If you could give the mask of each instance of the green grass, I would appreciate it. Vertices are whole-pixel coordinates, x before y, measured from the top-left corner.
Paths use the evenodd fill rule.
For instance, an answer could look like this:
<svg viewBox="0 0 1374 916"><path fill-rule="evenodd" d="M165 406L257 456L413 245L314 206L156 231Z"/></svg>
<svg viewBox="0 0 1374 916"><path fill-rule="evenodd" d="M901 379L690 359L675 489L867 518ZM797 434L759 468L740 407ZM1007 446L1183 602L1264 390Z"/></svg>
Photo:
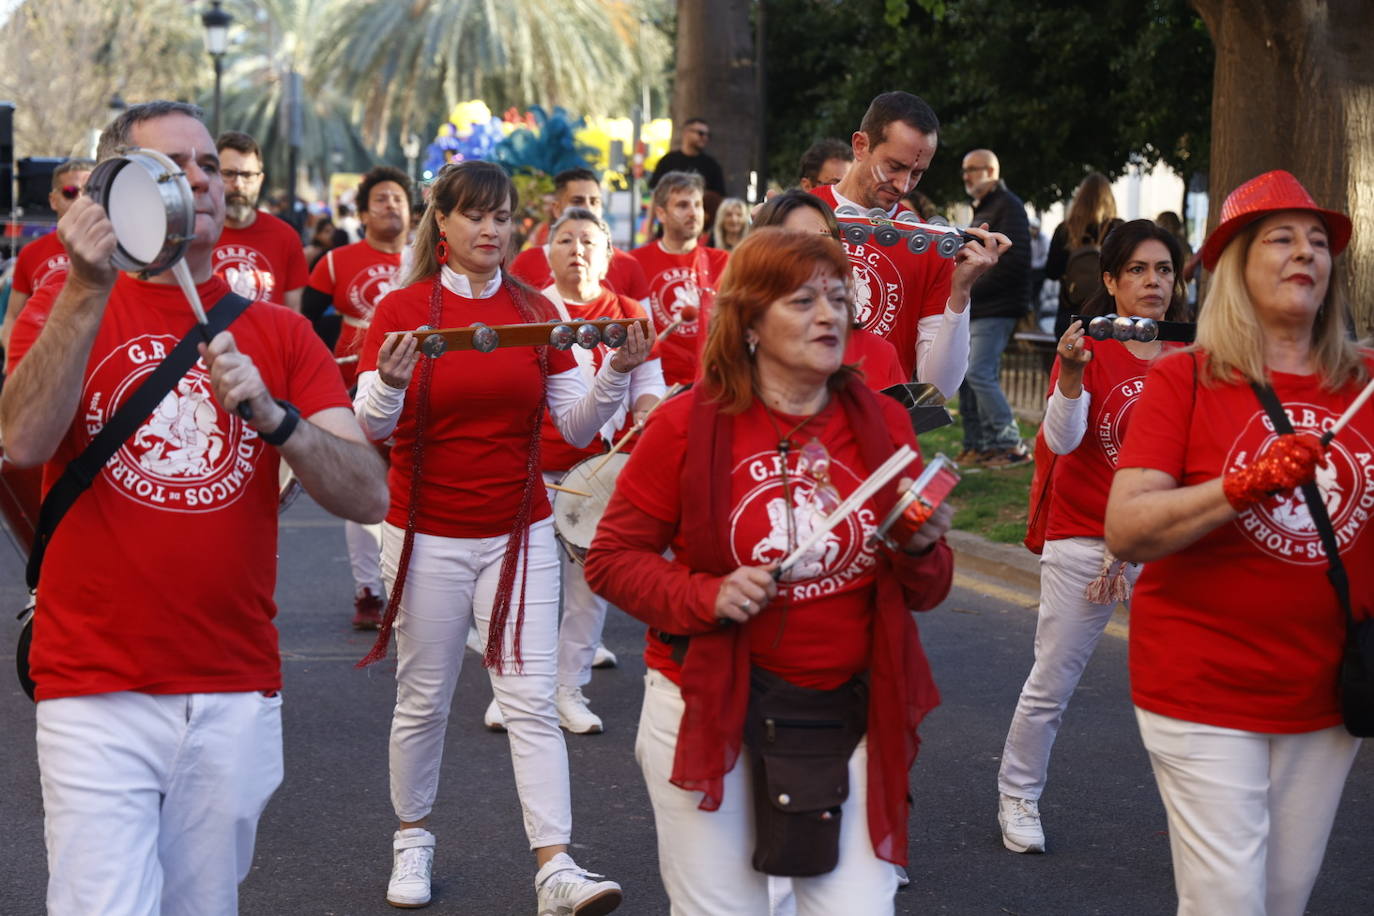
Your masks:
<svg viewBox="0 0 1374 916"><path fill-rule="evenodd" d="M996 542L1019 544L1025 536L1030 482L1033 474L1033 465L1028 465L1002 470L989 470L970 466L959 469L963 478L951 497L956 509L953 525L956 529L976 534ZM956 419L953 425L934 430L919 437L922 454L928 458L940 452L953 459L962 449L962 428L955 400L949 406ZM1020 422L1023 437L1028 444L1033 443L1038 426Z"/></svg>

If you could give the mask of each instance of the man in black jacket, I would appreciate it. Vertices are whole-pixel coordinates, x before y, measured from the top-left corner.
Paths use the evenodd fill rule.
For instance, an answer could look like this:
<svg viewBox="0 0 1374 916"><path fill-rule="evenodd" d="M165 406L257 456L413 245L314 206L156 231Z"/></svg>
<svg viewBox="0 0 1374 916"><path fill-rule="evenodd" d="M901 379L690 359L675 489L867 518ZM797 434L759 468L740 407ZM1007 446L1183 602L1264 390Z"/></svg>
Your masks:
<svg viewBox="0 0 1374 916"><path fill-rule="evenodd" d="M680 148L666 154L659 160L649 181L649 188L655 188L660 178L667 173L675 171L693 172L702 175L706 192L714 192L722 197L726 195L725 179L720 164L704 150L710 141L710 127L704 119L694 117L687 120L680 126ZM712 211L708 201L708 211Z"/></svg>
<svg viewBox="0 0 1374 916"><path fill-rule="evenodd" d="M974 202L974 225L984 225L1007 236L1013 244L996 265L973 284L970 296L971 308L969 366L958 396L965 435L960 463L976 462L985 467L1001 468L1029 462L1030 454L1021 439L1012 410L999 384L1000 358L1029 303L1030 255L1029 225L1023 202L1001 181L999 160L991 150L979 149L965 155L962 169L965 188Z"/></svg>

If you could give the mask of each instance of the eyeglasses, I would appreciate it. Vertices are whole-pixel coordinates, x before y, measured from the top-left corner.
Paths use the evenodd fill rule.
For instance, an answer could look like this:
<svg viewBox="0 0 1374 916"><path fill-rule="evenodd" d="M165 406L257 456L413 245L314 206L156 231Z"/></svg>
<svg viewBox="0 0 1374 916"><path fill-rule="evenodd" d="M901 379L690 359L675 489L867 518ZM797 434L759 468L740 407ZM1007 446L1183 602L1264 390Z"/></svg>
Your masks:
<svg viewBox="0 0 1374 916"><path fill-rule="evenodd" d="M972 167L965 167L961 169L961 174L972 174L989 170L991 166L974 166Z"/></svg>
<svg viewBox="0 0 1374 916"><path fill-rule="evenodd" d="M710 130L705 128L695 127L691 131L704 137L710 137Z"/></svg>
<svg viewBox="0 0 1374 916"><path fill-rule="evenodd" d="M77 199L82 192L82 187L74 185L67 185L60 188L60 193L66 200L73 201Z"/></svg>
<svg viewBox="0 0 1374 916"><path fill-rule="evenodd" d="M254 171L244 171L225 169L220 173L225 181L243 180L247 181L259 177L264 173L260 170Z"/></svg>

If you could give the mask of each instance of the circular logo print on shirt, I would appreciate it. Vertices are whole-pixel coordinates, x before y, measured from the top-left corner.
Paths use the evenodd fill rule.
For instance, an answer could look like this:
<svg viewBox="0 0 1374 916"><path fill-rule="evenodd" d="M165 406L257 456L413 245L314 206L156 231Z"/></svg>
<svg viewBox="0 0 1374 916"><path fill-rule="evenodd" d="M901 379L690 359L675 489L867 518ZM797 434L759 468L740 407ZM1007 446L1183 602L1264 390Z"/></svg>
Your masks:
<svg viewBox="0 0 1374 916"><path fill-rule="evenodd" d="M1360 431L1348 425L1329 445L1326 466L1317 469L1316 481L1342 552L1355 539L1374 507L1374 449ZM1301 489L1272 498L1243 512L1234 522L1260 549L1286 562L1304 565L1325 564L1327 559ZM1250 464L1277 436L1267 415L1261 410L1252 416L1227 457L1227 470ZM1296 402L1285 407L1295 431L1319 435L1335 423L1337 416L1324 406Z"/></svg>
<svg viewBox="0 0 1374 916"><path fill-rule="evenodd" d="M855 286L855 306L856 318L864 330L887 337L893 329L903 301L903 288L900 269L880 246L868 245L852 246L846 242L845 247L852 267Z"/></svg>
<svg viewBox="0 0 1374 916"><path fill-rule="evenodd" d="M206 368L199 360L161 401L148 418L103 468L102 475L123 496L153 508L189 512L212 512L238 500L249 482L264 448L255 431L244 425L236 415L226 414L215 401ZM114 349L95 367L83 391L82 418L87 435L96 436L123 402L132 395L178 342L172 335L142 335Z"/></svg>
<svg viewBox="0 0 1374 916"><path fill-rule="evenodd" d="M1129 416L1144 386L1144 375L1122 381L1111 387L1102 397L1102 402L1095 429L1099 444L1112 466L1116 465L1117 457L1123 442Z"/></svg>
<svg viewBox="0 0 1374 916"><path fill-rule="evenodd" d="M263 254L250 246L234 244L217 247L213 254L213 271L225 279L235 293L252 301L264 301L269 299L275 287L275 282L270 263Z"/></svg>
<svg viewBox="0 0 1374 916"><path fill-rule="evenodd" d="M399 265L387 264L377 264L359 272L350 280L346 294L347 300L360 316L370 317L378 302L394 288L394 281Z"/></svg>
<svg viewBox="0 0 1374 916"><path fill-rule="evenodd" d="M688 267L675 267L662 272L657 279L651 299L651 304L656 327L661 330L676 320L683 307L689 305L699 310L701 305L701 291L698 286L695 269ZM684 338L694 337L698 334L699 318L688 321L684 321L673 331L676 336Z"/></svg>
<svg viewBox="0 0 1374 916"><path fill-rule="evenodd" d="M69 257L65 254L59 254L48 258L34 275L33 289L36 291L51 282L64 277L69 270Z"/></svg>
<svg viewBox="0 0 1374 916"><path fill-rule="evenodd" d="M825 520L826 496L801 450L789 452L786 492L782 480L782 457L775 451L758 452L736 466L733 476L746 475L751 485L730 517L731 546L736 564L756 566L782 560L793 548L807 541ZM780 580L781 589L796 601L839 592L872 571L877 559L867 540L877 527L875 512L866 504L821 538ZM862 481L847 465L829 460L830 478L842 484L841 492L850 492Z"/></svg>

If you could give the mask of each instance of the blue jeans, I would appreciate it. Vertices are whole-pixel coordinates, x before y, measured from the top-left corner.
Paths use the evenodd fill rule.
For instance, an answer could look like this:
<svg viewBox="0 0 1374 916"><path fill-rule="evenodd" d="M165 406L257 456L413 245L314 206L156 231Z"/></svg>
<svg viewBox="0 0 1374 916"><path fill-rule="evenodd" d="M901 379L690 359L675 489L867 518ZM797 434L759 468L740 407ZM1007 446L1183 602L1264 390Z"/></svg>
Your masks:
<svg viewBox="0 0 1374 916"><path fill-rule="evenodd" d="M988 317L970 321L970 353L968 369L959 392L959 406L964 432L963 447L975 451L1008 450L1020 445L1020 433L1011 408L1000 387L999 374L1001 357L1019 319L1011 317Z"/></svg>

